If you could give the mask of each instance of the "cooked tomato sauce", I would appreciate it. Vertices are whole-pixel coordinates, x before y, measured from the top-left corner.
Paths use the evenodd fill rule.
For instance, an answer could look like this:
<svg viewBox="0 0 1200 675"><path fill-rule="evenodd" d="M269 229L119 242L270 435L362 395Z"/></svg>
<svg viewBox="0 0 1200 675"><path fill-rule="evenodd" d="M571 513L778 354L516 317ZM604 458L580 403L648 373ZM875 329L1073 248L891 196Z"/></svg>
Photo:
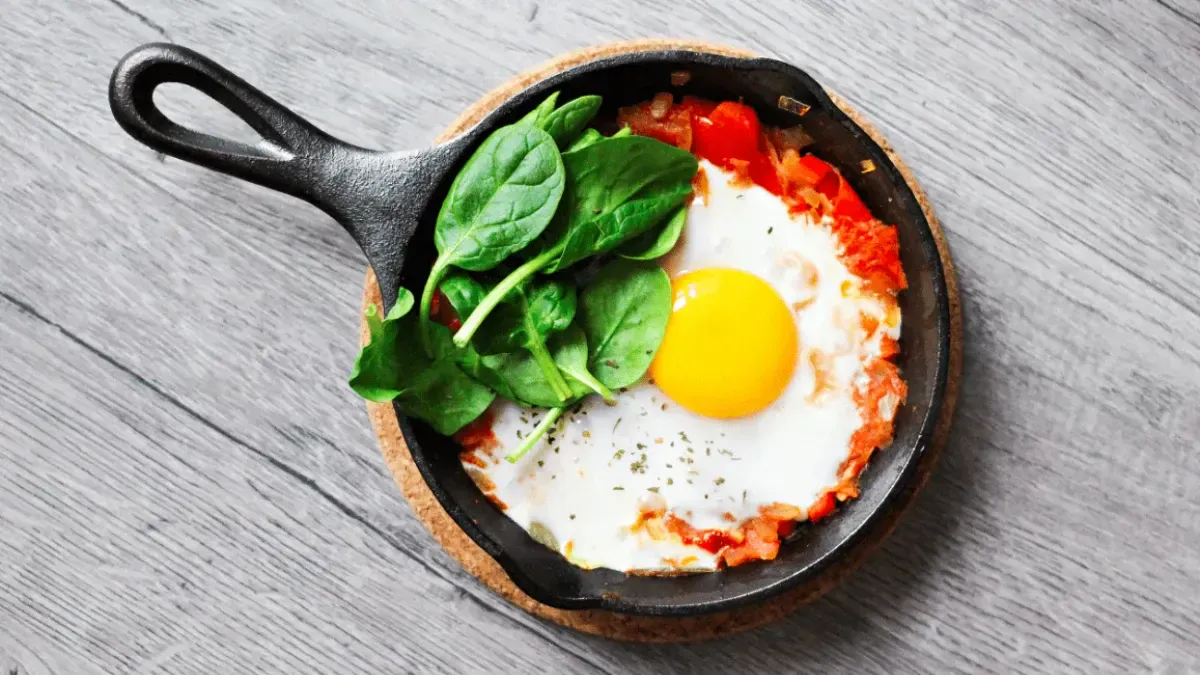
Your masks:
<svg viewBox="0 0 1200 675"><path fill-rule="evenodd" d="M695 545L709 552L714 554L718 553L724 549L738 543L727 532L719 530L705 530L697 537L685 538L684 543Z"/></svg>
<svg viewBox="0 0 1200 675"><path fill-rule="evenodd" d="M733 566L754 560L773 559L777 554L781 539L792 532L795 524L794 518L802 515L798 509L792 508L794 512L790 518L768 512L769 508L765 506L762 514L748 520L732 530L694 528L686 521L671 513L660 513L643 514L642 520L660 521L667 531L676 536L685 544L697 546L710 553L719 555L719 559L728 566Z"/></svg>
<svg viewBox="0 0 1200 675"><path fill-rule="evenodd" d="M717 103L685 95L678 103L670 93L660 93L650 101L620 109L617 122L640 135L648 136L687 150L701 158L734 173L734 185L757 185L782 199L794 215L807 214L828 224L841 246L840 257L851 273L863 280L863 291L879 295L895 306L895 294L908 286L899 255L898 231L875 218L839 170L814 155L803 153L808 139L801 129L784 130L762 127L753 108L733 101ZM894 425L890 415L883 419L879 405L888 397L898 407L908 392L897 367L888 360L900 352L896 340L882 336L879 357L866 364L871 383L854 394L864 425L852 436L848 456L839 469L839 481L805 510L785 505L772 505L732 530L698 530L672 514L659 514L665 527L684 542L717 554L726 566L776 557L781 539L792 532L798 520L816 521L831 515L838 502L858 496L857 478L874 450L891 444ZM706 200L709 179L701 170L693 184L695 196ZM863 328L869 335L879 329L879 321L873 317L863 317Z"/></svg>
<svg viewBox="0 0 1200 675"><path fill-rule="evenodd" d="M493 431L494 412L490 408L476 419L455 433L453 437L461 446L460 457L461 461L486 469L488 465L478 454L483 454L490 457L501 445L499 440Z"/></svg>
<svg viewBox="0 0 1200 675"><path fill-rule="evenodd" d="M753 107L731 101L716 103L689 96L676 103L671 94L662 93L650 101L620 109L617 123L630 127L633 133L652 137L690 151L698 157L735 173L740 181L757 185L780 197L794 213L810 213L817 219L828 215L833 231L844 249L843 260L849 270L866 281L872 290L882 293L901 291L907 284L899 258L899 243L895 229L875 219L850 185L836 168L812 154L802 154L802 135L761 126Z"/></svg>
<svg viewBox="0 0 1200 675"><path fill-rule="evenodd" d="M697 546L711 553L715 554L728 547L740 543L729 531L716 529L704 530L695 530L683 520L673 515L667 517L667 528L679 536L685 544Z"/></svg>

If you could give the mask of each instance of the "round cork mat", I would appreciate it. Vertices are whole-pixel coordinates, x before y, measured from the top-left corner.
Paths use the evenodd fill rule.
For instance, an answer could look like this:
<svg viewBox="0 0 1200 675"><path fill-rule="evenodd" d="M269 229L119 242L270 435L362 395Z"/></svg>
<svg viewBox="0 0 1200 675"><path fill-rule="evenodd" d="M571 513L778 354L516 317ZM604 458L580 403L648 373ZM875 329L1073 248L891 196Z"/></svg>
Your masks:
<svg viewBox="0 0 1200 675"><path fill-rule="evenodd" d="M962 357L960 301L948 246L928 199L911 172L879 132L844 100L830 91L830 98L883 148L909 184L925 214L937 242L949 292L951 320L951 345L948 381L941 416L930 445L919 463L917 480L907 494L897 496L899 501L888 520L815 581L760 605L696 617L672 618L632 616L597 610L562 610L538 603L520 591L497 564L460 529L438 503L414 466L391 404L366 404L387 465L417 516L438 542L469 572L496 593L531 614L569 628L614 639L641 642L670 642L708 639L754 628L776 621L832 589L863 561L896 526L900 516L926 482L949 434L956 398ZM518 75L488 93L462 113L439 137L439 143L464 132L514 93L557 72L594 59L636 51L675 49L712 52L732 56L753 56L744 50L691 40L657 39L612 43L569 53ZM363 309L370 303L382 304L374 273L368 268L363 295ZM366 343L368 335L364 321L360 329L360 341Z"/></svg>

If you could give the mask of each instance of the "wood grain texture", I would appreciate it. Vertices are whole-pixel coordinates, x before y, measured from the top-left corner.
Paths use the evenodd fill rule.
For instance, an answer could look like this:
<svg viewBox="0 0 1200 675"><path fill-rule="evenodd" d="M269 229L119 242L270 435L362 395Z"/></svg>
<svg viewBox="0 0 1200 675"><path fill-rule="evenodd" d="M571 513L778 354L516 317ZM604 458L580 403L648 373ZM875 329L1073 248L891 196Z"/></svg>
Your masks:
<svg viewBox="0 0 1200 675"><path fill-rule="evenodd" d="M945 273L950 309L950 344L947 383L942 392L943 403L930 444L922 454L912 486L901 495L887 517L875 527L874 532L814 579L765 603L728 612L681 618L633 616L604 611L565 611L539 603L517 588L497 562L463 532L439 503L414 464L392 404L366 403L368 412L386 462L413 511L447 553L490 589L536 616L571 629L608 638L636 642L672 643L698 641L728 636L775 622L832 590L862 564L898 525L900 518L929 479L950 434L961 373L962 354L961 305L948 245L932 206L911 171L874 126L836 93L829 93L833 101L883 148L909 185L925 215L938 248ZM710 52L732 56L753 56L752 51L709 43L675 38L620 41L572 51L514 76L473 103L434 140L444 142L470 129L502 102L530 84L588 61L629 52L672 49ZM367 269L362 302L364 317L359 326L360 345L371 341L365 314L369 305L382 306L380 290L373 270Z"/></svg>
<svg viewBox="0 0 1200 675"><path fill-rule="evenodd" d="M1197 672L1200 667L1200 290L1200 191L1200 6L1193 0L1084 1L906 0L639 3L355 0L326 1L0 0L0 533L0 673L390 672L727 672L731 669L829 672ZM140 42L168 38L206 51L336 135L368 147L419 147L485 90L556 53L611 39L680 35L739 45L803 65L875 121L927 188L951 240L966 310L966 363L955 435L931 484L882 550L842 587L783 622L738 637L682 647L609 643L544 624L491 595L445 555L408 511L381 461L361 405L343 384L354 350L363 257L329 219L296 201L155 155L124 136L107 111L105 84L115 59ZM170 90L163 105L198 127L235 134L237 125L194 95Z"/></svg>

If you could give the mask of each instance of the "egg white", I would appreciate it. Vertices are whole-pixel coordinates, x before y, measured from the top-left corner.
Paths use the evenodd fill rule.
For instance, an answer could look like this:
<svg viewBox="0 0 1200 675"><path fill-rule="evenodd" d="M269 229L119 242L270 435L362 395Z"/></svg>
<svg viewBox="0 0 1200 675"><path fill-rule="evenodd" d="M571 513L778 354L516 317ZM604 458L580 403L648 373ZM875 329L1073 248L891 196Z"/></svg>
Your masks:
<svg viewBox="0 0 1200 675"><path fill-rule="evenodd" d="M734 187L732 174L701 160L709 185L707 199L697 198L690 207L684 237L662 263L671 275L716 266L744 270L765 279L794 311L801 346L797 368L785 392L768 407L755 415L733 420L707 418L684 410L646 379L618 396L615 406L589 396L515 465L502 459L536 423L539 413L502 400L493 407L493 431L501 448L476 457L487 466L465 465L521 526L552 534L552 543L576 565L628 571L709 570L717 567L717 555L674 539L654 540L642 529L630 529L644 508L665 508L700 529L728 529L758 514L761 506L780 502L805 509L838 481L838 467L847 457L851 436L863 423L853 397L854 388L866 385L863 362L878 355L881 335L899 338L899 320L883 301L856 293L861 283L838 258L839 245L828 224L792 215L778 198L758 186ZM816 397L817 376L808 357L814 348L827 356L826 389ZM882 327L869 336L861 326L860 313L877 317ZM880 414L891 420L897 401L884 401Z"/></svg>

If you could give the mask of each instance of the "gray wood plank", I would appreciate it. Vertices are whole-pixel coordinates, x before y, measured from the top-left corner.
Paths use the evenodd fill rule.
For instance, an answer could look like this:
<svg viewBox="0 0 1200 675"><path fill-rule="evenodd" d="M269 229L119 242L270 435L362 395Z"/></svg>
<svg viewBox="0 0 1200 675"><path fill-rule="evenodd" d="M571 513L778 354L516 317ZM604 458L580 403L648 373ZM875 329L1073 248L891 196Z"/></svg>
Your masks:
<svg viewBox="0 0 1200 675"><path fill-rule="evenodd" d="M714 672L740 668L826 672L1190 672L1200 670L1200 457L1200 381L1199 165L1200 143L1200 4L1179 0L1127 3L867 0L851 3L737 3L691 0L668 7L627 2L354 2L89 0L67 3L0 1L0 424L0 665L26 672ZM596 42L645 35L684 35L744 45L805 66L876 120L924 181L951 237L968 313L967 361L957 434L927 493L885 548L842 588L783 623L744 636L684 647L613 644L546 626L491 596L441 552L406 509L378 455L363 409L343 383L352 356L363 259L333 222L301 203L171 160L163 161L122 134L106 110L106 77L116 58L140 42L167 38L202 49L336 135L373 147L419 147L484 90L555 53ZM201 128L241 134L235 121L198 97L176 89L164 104Z"/></svg>
<svg viewBox="0 0 1200 675"><path fill-rule="evenodd" d="M584 657L563 655L541 627L498 611L478 590L410 551L400 534L373 523L282 460L242 440L34 309L5 301L0 329L8 357L0 368L5 382L0 407L14 413L0 421L3 436L23 449L0 480L0 490L7 496L0 556L7 564L0 592L0 616L18 619L1 634L0 650L41 644L37 657L68 657L58 673L93 664L106 672L151 672L161 666L175 672L329 672L381 670L456 672L455 659L483 662L495 659L523 665L553 658L565 672L592 673L599 669ZM480 632L470 645L447 639L465 623Z"/></svg>

